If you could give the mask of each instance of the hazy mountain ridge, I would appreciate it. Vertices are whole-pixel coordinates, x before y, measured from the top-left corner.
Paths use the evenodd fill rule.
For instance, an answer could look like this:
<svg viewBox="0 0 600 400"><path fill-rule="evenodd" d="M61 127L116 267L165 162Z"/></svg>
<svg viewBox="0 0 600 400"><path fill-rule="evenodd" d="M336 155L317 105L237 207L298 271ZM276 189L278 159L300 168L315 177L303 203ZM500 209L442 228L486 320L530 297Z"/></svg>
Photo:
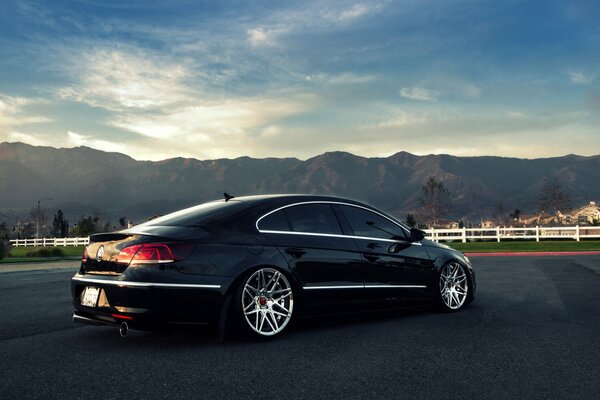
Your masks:
<svg viewBox="0 0 600 400"><path fill-rule="evenodd" d="M276 158L256 159L245 157L202 161L188 158L174 158L156 162L138 161L120 153L109 153L84 147L64 149L32 146L21 143L0 143L0 211L25 212L36 204L37 199L50 196L53 200L44 203L52 212L61 207L67 216L73 217L98 211L112 218L123 216L137 220L220 197L224 191L237 195L269 193L306 193L333 194L365 201L402 217L405 213L416 209L424 180L431 175L443 180L454 201L453 218L465 217L476 219L488 217L497 212L496 207L502 201L505 214L517 208L530 210L545 179L556 176L570 194L574 207L600 198L600 156L587 157L571 155L534 160L497 157L457 157L449 155L417 156L403 151L386 158L366 158L343 152L328 152L304 161L292 158Z"/></svg>

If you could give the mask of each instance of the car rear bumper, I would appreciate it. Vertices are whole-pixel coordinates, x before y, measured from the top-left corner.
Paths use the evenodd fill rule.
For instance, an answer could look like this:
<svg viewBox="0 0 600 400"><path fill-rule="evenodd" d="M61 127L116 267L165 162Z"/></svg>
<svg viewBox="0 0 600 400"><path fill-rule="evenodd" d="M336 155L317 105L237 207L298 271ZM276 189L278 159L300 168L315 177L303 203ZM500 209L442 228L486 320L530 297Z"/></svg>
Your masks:
<svg viewBox="0 0 600 400"><path fill-rule="evenodd" d="M220 277L200 277L194 282L153 282L125 280L123 276L102 276L77 274L72 278L71 287L74 310L73 321L96 325L119 325L124 321L133 328L150 329L162 325L195 324L214 324L218 322L226 291L232 278ZM99 294L94 306L82 305L82 296L87 287L99 288Z"/></svg>

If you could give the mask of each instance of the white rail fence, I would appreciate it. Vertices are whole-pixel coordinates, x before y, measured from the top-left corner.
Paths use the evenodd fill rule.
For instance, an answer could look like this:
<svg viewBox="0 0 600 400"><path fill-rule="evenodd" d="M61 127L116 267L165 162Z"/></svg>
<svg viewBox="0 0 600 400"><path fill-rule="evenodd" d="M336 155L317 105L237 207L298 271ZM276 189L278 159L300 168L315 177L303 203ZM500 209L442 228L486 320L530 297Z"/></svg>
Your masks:
<svg viewBox="0 0 600 400"><path fill-rule="evenodd" d="M10 243L15 247L40 246L61 246L65 247L70 246L80 246L89 244L89 237L77 237L73 238L50 238L28 239L18 239L10 240Z"/></svg>
<svg viewBox="0 0 600 400"><path fill-rule="evenodd" d="M464 242L480 240L495 241L499 242L503 240L534 240L539 241L543 239L572 239L578 241L581 239L591 239L595 238L600 239L600 227L579 226L565 227L539 227L518 228L504 228L500 227L490 228L427 229L425 230L427 238L437 242L442 241L460 241ZM11 244L16 247L35 246L80 246L89 244L89 237L77 238L51 238L29 239L20 239L10 240Z"/></svg>
<svg viewBox="0 0 600 400"><path fill-rule="evenodd" d="M572 239L578 241L585 239L600 238L600 227L579 226L565 227L538 227L516 228L505 228L501 227L487 228L470 228L448 229L426 229L427 238L437 242L442 241L461 241L463 242L481 240L495 241L499 242L503 240L534 240L539 241L542 239Z"/></svg>

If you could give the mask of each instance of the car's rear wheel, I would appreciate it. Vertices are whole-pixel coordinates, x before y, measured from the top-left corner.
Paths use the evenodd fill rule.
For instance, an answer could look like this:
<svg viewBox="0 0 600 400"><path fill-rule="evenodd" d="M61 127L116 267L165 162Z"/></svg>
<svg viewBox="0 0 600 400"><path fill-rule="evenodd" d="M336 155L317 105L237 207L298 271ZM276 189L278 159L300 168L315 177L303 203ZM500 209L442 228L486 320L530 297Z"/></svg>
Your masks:
<svg viewBox="0 0 600 400"><path fill-rule="evenodd" d="M469 279L465 267L457 262L453 261L448 263L440 270L437 290L439 308L443 311L456 311L460 309L466 304L470 294Z"/></svg>
<svg viewBox="0 0 600 400"><path fill-rule="evenodd" d="M260 268L249 275L247 279L243 280L238 290L238 295L236 301L244 330L252 336L262 338L272 337L281 333L288 325L292 317L294 303L292 286L286 276L281 272L272 268Z"/></svg>

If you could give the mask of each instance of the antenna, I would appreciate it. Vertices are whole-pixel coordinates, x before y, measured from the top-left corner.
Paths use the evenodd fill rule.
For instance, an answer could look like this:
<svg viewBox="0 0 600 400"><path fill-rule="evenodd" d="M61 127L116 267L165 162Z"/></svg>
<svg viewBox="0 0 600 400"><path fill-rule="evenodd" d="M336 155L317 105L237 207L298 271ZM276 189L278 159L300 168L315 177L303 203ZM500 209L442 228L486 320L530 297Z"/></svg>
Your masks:
<svg viewBox="0 0 600 400"><path fill-rule="evenodd" d="M227 202L232 199L236 197L229 194L226 192L224 193L223 193L225 200L225 202Z"/></svg>

